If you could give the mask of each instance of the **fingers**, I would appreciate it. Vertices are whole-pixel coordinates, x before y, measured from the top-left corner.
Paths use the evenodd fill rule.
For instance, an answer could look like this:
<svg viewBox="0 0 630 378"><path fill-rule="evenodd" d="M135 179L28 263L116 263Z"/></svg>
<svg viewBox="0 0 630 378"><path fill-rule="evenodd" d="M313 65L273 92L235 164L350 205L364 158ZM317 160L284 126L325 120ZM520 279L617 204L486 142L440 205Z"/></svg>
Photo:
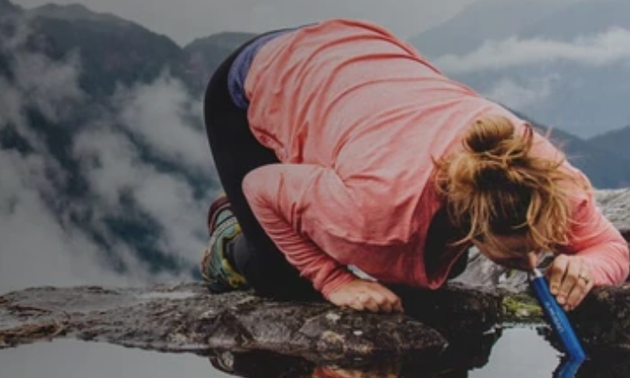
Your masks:
<svg viewBox="0 0 630 378"><path fill-rule="evenodd" d="M593 283L589 275L587 266L578 257L572 256L560 255L554 261L550 267L548 273L550 284L550 291L556 298L558 302L564 309L568 311L572 310L578 306L593 287Z"/></svg>
<svg viewBox="0 0 630 378"><path fill-rule="evenodd" d="M402 302L399 297L390 290L382 285L377 283L373 283L373 288L376 294L377 300L379 307L382 311L388 312L403 312Z"/></svg>
<svg viewBox="0 0 630 378"><path fill-rule="evenodd" d="M374 298L370 294L362 292L362 293L357 294L353 301L357 304L353 308L357 309L361 311L366 310L373 312L379 312L379 307Z"/></svg>
<svg viewBox="0 0 630 378"><path fill-rule="evenodd" d="M370 285L370 287L366 287L356 295L351 306L353 308L361 311L364 310L368 310L372 312L379 312L390 313L393 311L398 312L402 312L402 306L398 297L382 286Z"/></svg>
<svg viewBox="0 0 630 378"><path fill-rule="evenodd" d="M373 293L372 297L375 307L373 308L377 309L373 312L381 312L390 313L392 310L393 303L382 293L377 290Z"/></svg>
<svg viewBox="0 0 630 378"><path fill-rule="evenodd" d="M405 312L404 311L404 310L401 299L399 297L392 293L395 299L393 303L393 311L401 313Z"/></svg>
<svg viewBox="0 0 630 378"><path fill-rule="evenodd" d="M560 255L555 258L547 272L548 278L549 276L550 291L553 295L557 297L559 295L562 282L564 278L564 275L568 265L568 260L566 255Z"/></svg>
<svg viewBox="0 0 630 378"><path fill-rule="evenodd" d="M576 260L572 259L567 261L565 265L565 271L562 279L559 285L558 293L556 297L560 305L566 307L568 303L567 301L570 294L573 290L576 284L578 276L580 272L580 267Z"/></svg>
<svg viewBox="0 0 630 378"><path fill-rule="evenodd" d="M349 307L358 311L384 312L387 313L403 311L401 300L391 291L378 283L369 281L357 280L340 287L337 291L330 295L329 300L333 303L341 307Z"/></svg>
<svg viewBox="0 0 630 378"><path fill-rule="evenodd" d="M577 280L575 285L569 294L567 298L566 310L570 311L577 307L583 300L593 287L593 283L586 273L580 273Z"/></svg>

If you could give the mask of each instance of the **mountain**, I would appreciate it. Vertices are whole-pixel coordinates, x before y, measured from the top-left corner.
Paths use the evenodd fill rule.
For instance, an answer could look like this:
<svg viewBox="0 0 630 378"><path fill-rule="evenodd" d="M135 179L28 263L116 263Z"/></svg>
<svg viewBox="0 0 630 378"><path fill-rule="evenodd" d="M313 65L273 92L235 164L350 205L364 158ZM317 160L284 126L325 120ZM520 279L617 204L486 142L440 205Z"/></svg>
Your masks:
<svg viewBox="0 0 630 378"><path fill-rule="evenodd" d="M628 160L630 160L630 126L626 126L626 127L595 136L587 140L588 143L597 147L611 151L614 151L615 154ZM625 168L629 171L630 165Z"/></svg>
<svg viewBox="0 0 630 378"><path fill-rule="evenodd" d="M7 0L0 0L0 18L5 17L11 16L21 12L22 8L15 4L14 4Z"/></svg>
<svg viewBox="0 0 630 378"><path fill-rule="evenodd" d="M630 186L630 154L624 153L620 153L618 150L612 149L610 145L604 143L598 144L577 137L561 130L554 130L552 130L551 139L563 148L572 164L583 171L589 178L595 187L599 189L610 188L622 188Z"/></svg>
<svg viewBox="0 0 630 378"><path fill-rule="evenodd" d="M166 69L174 69L174 64L181 56L181 50L178 45L165 36L156 34L139 25L110 14L95 13L80 5L58 5L50 4L27 11L25 15L30 21L30 25L33 30L33 37L41 39L53 51L47 54L59 58L76 51L80 54L82 70L81 87L90 94L100 96L112 95L117 83L128 85L138 82L148 83L154 80Z"/></svg>
<svg viewBox="0 0 630 378"><path fill-rule="evenodd" d="M239 45L255 35L248 33L221 33L194 40L182 49L166 36L156 34L141 26L111 14L93 12L81 5L59 5L49 4L28 11L27 16L32 20L31 25L41 37L54 46L55 56L59 57L64 56L73 51L80 51L81 63L84 72L81 76L82 88L92 94L112 95L117 84L149 83L153 81L165 71L184 81L195 95L201 95L211 75L221 62Z"/></svg>
<svg viewBox="0 0 630 378"><path fill-rule="evenodd" d="M594 186L599 189L612 188L621 188L630 186L630 153L621 151L615 147L610 138L601 137L600 142L593 140L585 140L560 129L551 128L550 139L565 152L570 163L584 172L589 178ZM544 135L550 128L546 125L542 124L519 112L512 109L510 110L521 118L528 121ZM625 130L626 140L630 141L630 129ZM609 137L614 138L619 132L613 132Z"/></svg>
<svg viewBox="0 0 630 378"><path fill-rule="evenodd" d="M530 1L510 0L486 0L472 3L457 14L443 23L409 39L410 43L419 49L421 53L430 58L436 58L446 54L468 54L480 46L487 40L499 40L517 34L520 30L541 20L567 5L570 1L554 1L534 0Z"/></svg>
<svg viewBox="0 0 630 378"><path fill-rule="evenodd" d="M31 17L39 17L50 18L69 21L92 21L96 23L107 23L114 24L120 27L133 27L133 23L110 13L101 13L93 12L83 5L79 4L58 5L56 4L50 3L45 5L28 10L27 14Z"/></svg>
<svg viewBox="0 0 630 378"><path fill-rule="evenodd" d="M248 33L225 32L202 38L198 38L183 48L185 72L184 75L186 81L192 89L194 93L201 94L215 69L220 65L220 63L232 53L234 49L254 36L254 34Z"/></svg>

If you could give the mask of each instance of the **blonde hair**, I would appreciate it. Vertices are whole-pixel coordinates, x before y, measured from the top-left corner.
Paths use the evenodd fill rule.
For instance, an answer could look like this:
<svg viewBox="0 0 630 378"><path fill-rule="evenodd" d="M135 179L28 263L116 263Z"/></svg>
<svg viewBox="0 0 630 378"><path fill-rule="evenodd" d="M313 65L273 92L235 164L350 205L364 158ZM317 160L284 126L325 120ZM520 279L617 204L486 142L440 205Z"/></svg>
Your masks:
<svg viewBox="0 0 630 378"><path fill-rule="evenodd" d="M439 191L445 198L450 221L466 235L457 244L479 239L498 247L495 236L514 235L526 236L537 248L548 251L558 245L565 244L568 236L571 210L565 183L570 180L587 189L589 185L561 168L565 160L564 154L557 160L544 159L530 154L534 139L534 132L531 126L526 126L524 136L516 135L514 126L507 117L500 116L484 116L473 123L462 140L463 150L436 161L436 184Z"/></svg>

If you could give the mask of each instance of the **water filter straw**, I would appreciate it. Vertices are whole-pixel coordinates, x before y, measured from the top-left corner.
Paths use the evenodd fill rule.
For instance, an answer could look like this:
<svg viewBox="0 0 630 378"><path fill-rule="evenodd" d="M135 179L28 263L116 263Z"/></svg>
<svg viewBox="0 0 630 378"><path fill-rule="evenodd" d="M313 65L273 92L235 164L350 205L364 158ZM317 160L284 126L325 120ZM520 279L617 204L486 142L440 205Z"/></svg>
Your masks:
<svg viewBox="0 0 630 378"><path fill-rule="evenodd" d="M533 269L530 278L530 283L536 295L537 299L545 314L549 323L556 334L561 341L565 351L572 359L579 360L584 360L586 355L564 311L559 305L549 290L549 286L547 281L541 272L537 269Z"/></svg>
<svg viewBox="0 0 630 378"><path fill-rule="evenodd" d="M571 358L566 359L562 359L561 363L553 374L553 378L574 378L579 370L581 366L584 361L582 359L578 360Z"/></svg>

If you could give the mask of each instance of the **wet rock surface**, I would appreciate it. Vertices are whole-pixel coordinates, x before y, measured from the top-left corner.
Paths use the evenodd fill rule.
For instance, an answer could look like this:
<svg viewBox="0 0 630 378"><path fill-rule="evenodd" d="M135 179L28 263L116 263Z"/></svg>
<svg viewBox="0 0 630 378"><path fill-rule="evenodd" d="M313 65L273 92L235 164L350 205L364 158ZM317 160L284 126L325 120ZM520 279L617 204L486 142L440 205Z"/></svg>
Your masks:
<svg viewBox="0 0 630 378"><path fill-rule="evenodd" d="M408 316L415 318L449 336L456 337L467 334L481 334L492 329L503 322L503 295L498 291L490 288L455 282L450 282L441 290L407 290L401 289L395 290L403 301L405 312Z"/></svg>
<svg viewBox="0 0 630 378"><path fill-rule="evenodd" d="M588 353L592 355L601 354L617 353L621 352L630 354L630 282L621 287L594 289L591 293L577 309L568 315L573 324L576 332L583 341Z"/></svg>
<svg viewBox="0 0 630 378"><path fill-rule="evenodd" d="M312 361L329 361L411 353L427 357L440 355L456 336L465 332L479 335L493 329L500 319L500 297L487 291L455 285L436 292L409 294L406 300L424 304L415 307L411 306L408 314L375 314L337 308L325 302L296 303L268 301L244 292L219 295L212 295L200 284L191 283L171 286L159 286L150 288L118 289L95 287L51 288L37 288L6 294L0 298L0 348L59 337L71 337L83 340L103 341L121 345L163 351L205 353L209 350L228 350L233 352L262 351L302 357Z"/></svg>
<svg viewBox="0 0 630 378"><path fill-rule="evenodd" d="M579 368L575 375L575 378L621 378L630 377L630 353L610 353L606 355L599 354L584 361Z"/></svg>
<svg viewBox="0 0 630 378"><path fill-rule="evenodd" d="M624 189L597 191L595 196L597 204L606 218L609 219L622 234L626 240L630 243L630 188Z"/></svg>

